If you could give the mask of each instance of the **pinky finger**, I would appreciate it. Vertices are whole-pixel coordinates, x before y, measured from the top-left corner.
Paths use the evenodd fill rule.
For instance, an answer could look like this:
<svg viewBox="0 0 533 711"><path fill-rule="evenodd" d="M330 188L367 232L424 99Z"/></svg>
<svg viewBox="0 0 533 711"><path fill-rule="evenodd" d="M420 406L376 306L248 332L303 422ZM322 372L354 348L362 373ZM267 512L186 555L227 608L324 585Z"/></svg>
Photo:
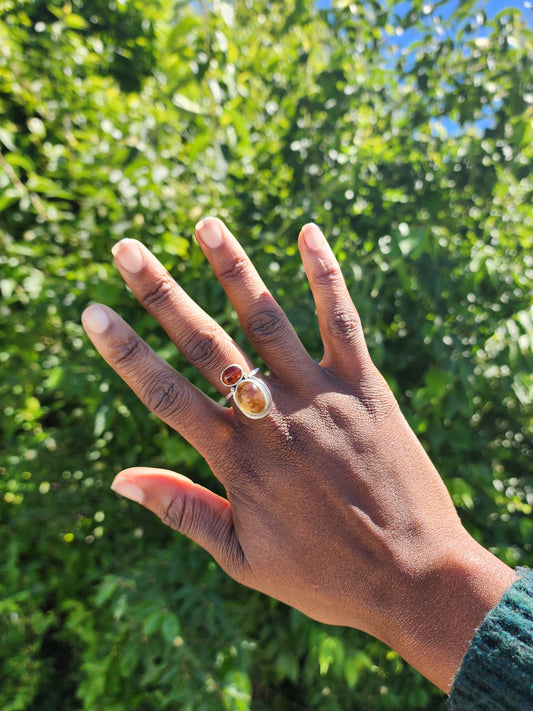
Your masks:
<svg viewBox="0 0 533 711"><path fill-rule="evenodd" d="M360 319L348 291L338 263L322 232L315 224L308 224L303 227L299 239L299 246L305 271L312 291L317 311L319 326L324 348L324 356L321 365L333 370L350 382L358 381L372 364L367 348Z"/></svg>

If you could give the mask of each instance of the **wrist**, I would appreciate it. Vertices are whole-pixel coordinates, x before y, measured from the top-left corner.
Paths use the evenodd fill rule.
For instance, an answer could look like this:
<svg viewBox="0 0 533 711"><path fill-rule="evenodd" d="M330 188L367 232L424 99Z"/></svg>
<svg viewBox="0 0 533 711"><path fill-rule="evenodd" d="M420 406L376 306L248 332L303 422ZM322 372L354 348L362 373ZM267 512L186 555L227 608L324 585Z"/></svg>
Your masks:
<svg viewBox="0 0 533 711"><path fill-rule="evenodd" d="M518 578L516 573L479 544L463 530L464 535L458 537L434 562L418 575L410 574L398 601L397 611L390 639L382 639L399 653L410 664L442 690L448 693L452 682L477 628L487 614L500 600L504 593Z"/></svg>

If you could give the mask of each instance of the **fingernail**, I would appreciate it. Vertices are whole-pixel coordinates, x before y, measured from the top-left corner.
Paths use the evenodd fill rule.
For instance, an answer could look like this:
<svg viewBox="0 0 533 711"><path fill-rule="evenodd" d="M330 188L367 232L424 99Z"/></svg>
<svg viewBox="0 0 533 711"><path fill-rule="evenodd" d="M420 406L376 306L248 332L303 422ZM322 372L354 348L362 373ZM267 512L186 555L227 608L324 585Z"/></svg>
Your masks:
<svg viewBox="0 0 533 711"><path fill-rule="evenodd" d="M325 238L319 228L315 224L311 223L302 228L303 237L306 245L309 250L316 252L320 250L323 246L325 242Z"/></svg>
<svg viewBox="0 0 533 711"><path fill-rule="evenodd" d="M109 324L109 317L102 307L98 305L93 305L84 311L82 318L83 324L86 329L96 334L102 334L107 328Z"/></svg>
<svg viewBox="0 0 533 711"><path fill-rule="evenodd" d="M137 503L142 504L145 497L143 490L136 484L128 479L118 478L111 484L111 489L120 495Z"/></svg>
<svg viewBox="0 0 533 711"><path fill-rule="evenodd" d="M205 218L196 225L195 232L198 239L207 247L212 249L221 246L223 239L223 235L220 223L215 218Z"/></svg>
<svg viewBox="0 0 533 711"><path fill-rule="evenodd" d="M112 250L112 254L121 266L127 271L131 273L136 273L140 271L144 262L144 256L140 244L135 240L128 238L126 238L115 244Z"/></svg>

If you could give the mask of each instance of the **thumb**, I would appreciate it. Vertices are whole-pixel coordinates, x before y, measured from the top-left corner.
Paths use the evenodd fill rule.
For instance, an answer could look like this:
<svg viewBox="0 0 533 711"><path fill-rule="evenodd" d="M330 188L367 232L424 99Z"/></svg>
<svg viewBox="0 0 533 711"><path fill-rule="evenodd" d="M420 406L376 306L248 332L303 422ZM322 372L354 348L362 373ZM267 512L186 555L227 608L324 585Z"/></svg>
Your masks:
<svg viewBox="0 0 533 711"><path fill-rule="evenodd" d="M117 493L144 506L153 512L166 524L193 540L210 553L228 573L234 577L240 577L238 567L244 568L244 555L238 542L234 527L230 502L182 475L168 470L140 467L133 467L120 472L113 481L111 488Z"/></svg>

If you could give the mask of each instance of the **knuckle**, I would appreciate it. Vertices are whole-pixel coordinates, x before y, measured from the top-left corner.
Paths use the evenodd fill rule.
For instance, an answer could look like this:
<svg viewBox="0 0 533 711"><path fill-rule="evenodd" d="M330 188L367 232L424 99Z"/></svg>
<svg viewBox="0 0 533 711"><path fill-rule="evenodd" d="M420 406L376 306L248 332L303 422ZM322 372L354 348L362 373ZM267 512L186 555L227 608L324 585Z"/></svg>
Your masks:
<svg viewBox="0 0 533 711"><path fill-rule="evenodd" d="M222 270L220 274L221 279L228 281L241 281L245 276L249 266L248 260L243 257L236 257L229 266Z"/></svg>
<svg viewBox="0 0 533 711"><path fill-rule="evenodd" d="M251 582L252 576L252 570L246 559L242 549L232 536L230 530L226 530L221 536L220 541L221 554L218 558L219 563L228 574L238 582L244 585L253 586Z"/></svg>
<svg viewBox="0 0 533 711"><path fill-rule="evenodd" d="M186 389L179 384L175 379L166 374L157 373L151 376L145 383L143 388L145 405L156 415L162 418L168 418L179 411L183 411L188 405L188 398Z"/></svg>
<svg viewBox="0 0 533 711"><path fill-rule="evenodd" d="M247 332L252 339L257 342L266 343L276 340L287 331L287 323L284 317L278 312L274 310L264 310L257 313L250 318L247 325Z"/></svg>
<svg viewBox="0 0 533 711"><path fill-rule="evenodd" d="M392 393L381 392L381 393L373 398L362 401L371 419L377 423L390 421L388 420L399 411L399 406Z"/></svg>
<svg viewBox="0 0 533 711"><path fill-rule="evenodd" d="M142 340L135 334L131 334L117 340L113 346L112 355L113 364L119 369L124 369L131 367L144 357L146 353L146 347Z"/></svg>
<svg viewBox="0 0 533 711"><path fill-rule="evenodd" d="M333 264L324 264L320 270L314 275L314 280L321 286L327 287L329 290L332 286L339 285L344 285L344 279L337 265Z"/></svg>
<svg viewBox="0 0 533 711"><path fill-rule="evenodd" d="M182 354L186 357L189 362L196 367L210 368L214 368L220 365L222 361L222 357L214 330L210 330L202 333L196 333L185 343L181 349Z"/></svg>
<svg viewBox="0 0 533 711"><path fill-rule="evenodd" d="M145 306L149 308L159 307L166 304L168 301L174 285L174 283L170 275L165 275L158 279L146 289L142 298L142 301Z"/></svg>
<svg viewBox="0 0 533 711"><path fill-rule="evenodd" d="M161 517L163 523L180 532L184 532L184 525L187 519L190 519L190 514L187 518L185 514L186 509L191 507L185 502L190 501L187 497L179 496L174 496L166 507Z"/></svg>
<svg viewBox="0 0 533 711"><path fill-rule="evenodd" d="M356 395L372 420L376 422L384 422L389 420L391 416L399 412L399 406L397 401L385 380L379 371L373 365L368 368L364 378L360 382Z"/></svg>
<svg viewBox="0 0 533 711"><path fill-rule="evenodd" d="M330 319L328 320L329 330L332 336L347 342L359 341L363 336L360 318L355 310L337 309L331 315Z"/></svg>
<svg viewBox="0 0 533 711"><path fill-rule="evenodd" d="M283 452L284 456L288 455L293 456L300 456L305 450L305 432L302 426L294 421L286 420L277 424L276 436L276 446L277 450Z"/></svg>

